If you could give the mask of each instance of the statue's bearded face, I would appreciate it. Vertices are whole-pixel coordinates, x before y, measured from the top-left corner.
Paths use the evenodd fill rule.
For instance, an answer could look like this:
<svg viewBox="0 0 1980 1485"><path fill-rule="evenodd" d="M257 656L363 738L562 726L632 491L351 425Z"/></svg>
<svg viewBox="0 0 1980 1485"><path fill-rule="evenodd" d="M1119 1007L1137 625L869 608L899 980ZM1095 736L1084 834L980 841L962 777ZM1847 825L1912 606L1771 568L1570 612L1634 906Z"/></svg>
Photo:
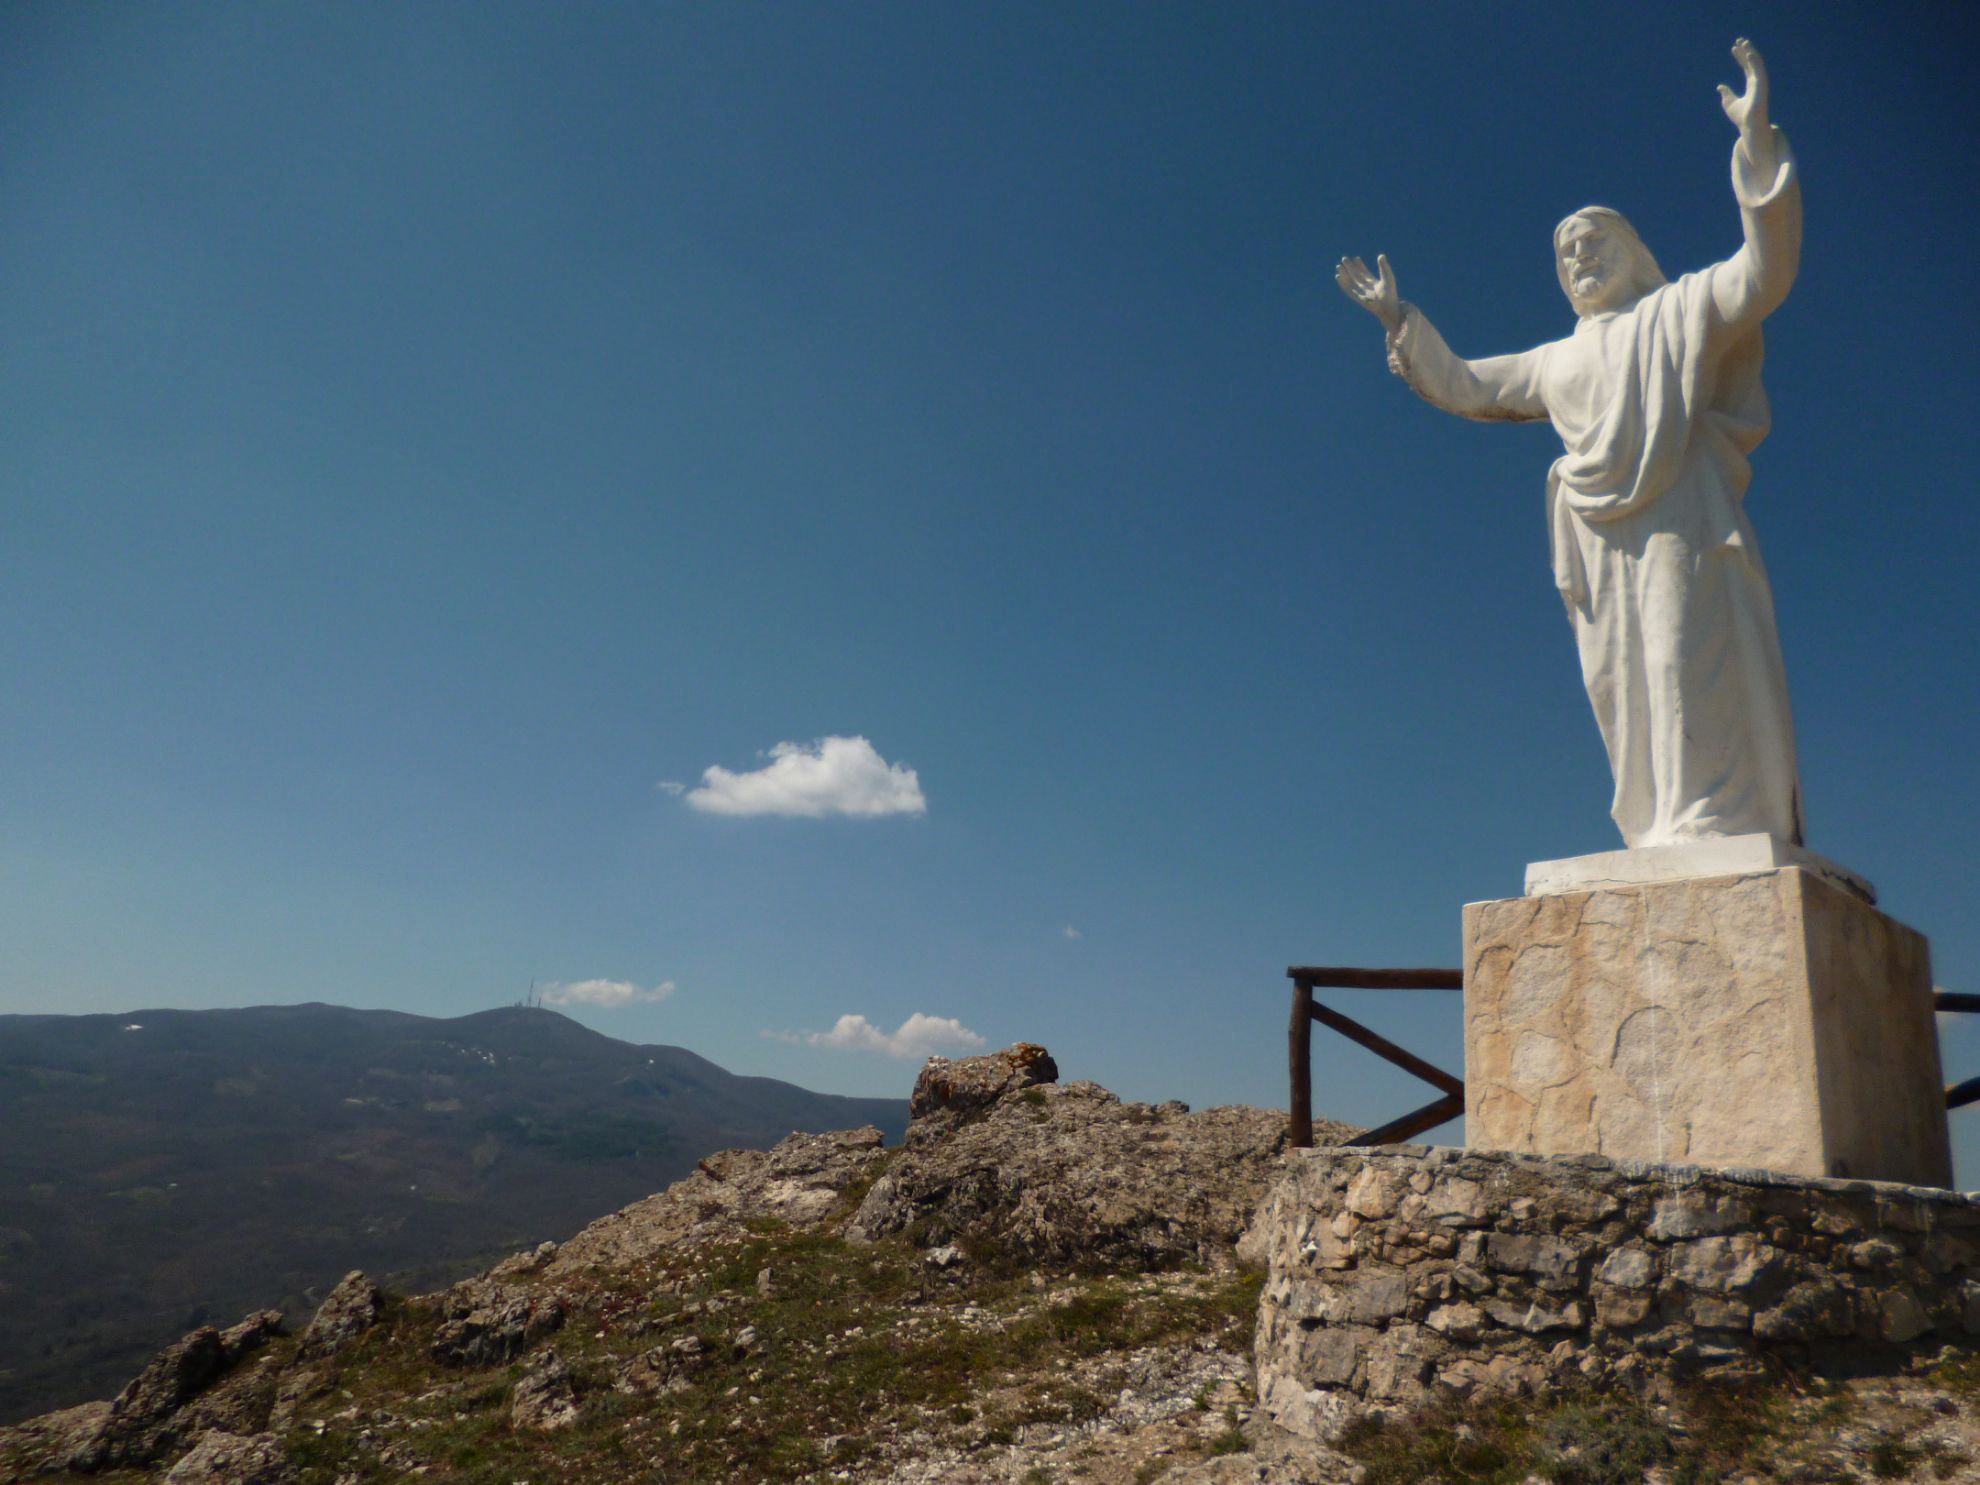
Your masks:
<svg viewBox="0 0 1980 1485"><path fill-rule="evenodd" d="M1563 282L1578 313L1585 315L1618 308L1638 296L1627 248L1617 233L1601 222L1579 217L1566 226L1557 243Z"/></svg>

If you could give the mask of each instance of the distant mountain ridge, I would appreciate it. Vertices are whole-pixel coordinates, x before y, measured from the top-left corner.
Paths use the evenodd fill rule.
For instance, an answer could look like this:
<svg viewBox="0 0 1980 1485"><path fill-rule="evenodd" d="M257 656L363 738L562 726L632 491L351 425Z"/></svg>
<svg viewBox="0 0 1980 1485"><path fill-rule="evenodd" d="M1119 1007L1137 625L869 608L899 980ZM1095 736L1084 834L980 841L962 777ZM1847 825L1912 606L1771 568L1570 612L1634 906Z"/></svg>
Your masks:
<svg viewBox="0 0 1980 1485"><path fill-rule="evenodd" d="M353 1266L419 1283L439 1282L664 1188L718 1148L767 1147L789 1133L875 1124L897 1141L907 1125L907 1101L821 1095L775 1079L737 1076L683 1048L622 1043L545 1009L510 1007L448 1019L317 1004L200 1011L148 1010L113 1016L0 1015L0 1421L97 1394L190 1324L263 1306L304 1307Z"/></svg>

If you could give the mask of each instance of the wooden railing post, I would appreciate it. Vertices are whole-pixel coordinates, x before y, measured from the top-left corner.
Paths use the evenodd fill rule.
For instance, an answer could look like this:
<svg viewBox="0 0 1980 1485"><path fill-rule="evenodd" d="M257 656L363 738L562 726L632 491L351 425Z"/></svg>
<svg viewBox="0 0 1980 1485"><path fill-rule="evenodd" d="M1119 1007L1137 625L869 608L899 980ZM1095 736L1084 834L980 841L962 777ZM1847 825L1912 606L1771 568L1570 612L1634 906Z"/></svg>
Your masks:
<svg viewBox="0 0 1980 1485"><path fill-rule="evenodd" d="M1310 1052L1312 1009L1312 988L1303 981L1295 981L1289 1035L1290 1097L1289 1145L1300 1149L1313 1145L1311 1106Z"/></svg>
<svg viewBox="0 0 1980 1485"><path fill-rule="evenodd" d="M1980 994L1934 990L1935 1009L1939 1012L1980 1012ZM1958 1109L1980 1101L1980 1076L1946 1086L1945 1099L1948 1110Z"/></svg>
<svg viewBox="0 0 1980 1485"><path fill-rule="evenodd" d="M1288 1144L1299 1149L1313 1146L1310 1059L1311 1027L1316 1020L1441 1091L1443 1098L1358 1136L1348 1143L1363 1146L1399 1142L1464 1114L1464 1081L1433 1066L1330 1007L1314 1002L1315 987L1378 990L1428 989L1462 991L1462 970L1441 968L1354 968L1339 966L1292 966L1286 971L1295 988L1289 1034L1290 1097ZM1980 1079L1975 1079L1970 1101L1980 1101ZM1967 1093L1964 1088L1949 1093L1949 1098Z"/></svg>

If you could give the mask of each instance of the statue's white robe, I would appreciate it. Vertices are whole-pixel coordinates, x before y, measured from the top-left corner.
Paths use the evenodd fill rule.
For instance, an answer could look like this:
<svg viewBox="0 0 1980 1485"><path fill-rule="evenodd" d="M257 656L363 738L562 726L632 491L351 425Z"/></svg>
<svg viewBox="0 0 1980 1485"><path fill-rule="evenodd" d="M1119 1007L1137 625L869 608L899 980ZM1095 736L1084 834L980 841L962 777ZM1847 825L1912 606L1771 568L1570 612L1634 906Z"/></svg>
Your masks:
<svg viewBox="0 0 1980 1485"><path fill-rule="evenodd" d="M1554 573L1575 632L1583 676L1616 778L1612 815L1631 848L1760 831L1799 844L1802 826L1793 732L1771 590L1742 501L1750 476L1749 455L1769 431L1770 413L1761 381L1761 319L1784 298L1798 263L1800 227L1799 182L1778 130L1778 170L1759 181L1743 150L1736 150L1733 174L1747 241L1733 258L1655 289L1622 311L1584 317L1569 337L1520 354L1461 361L1414 306L1390 344L1391 366L1429 402L1467 417L1511 421L1551 420L1566 449L1549 474L1547 497Z"/></svg>

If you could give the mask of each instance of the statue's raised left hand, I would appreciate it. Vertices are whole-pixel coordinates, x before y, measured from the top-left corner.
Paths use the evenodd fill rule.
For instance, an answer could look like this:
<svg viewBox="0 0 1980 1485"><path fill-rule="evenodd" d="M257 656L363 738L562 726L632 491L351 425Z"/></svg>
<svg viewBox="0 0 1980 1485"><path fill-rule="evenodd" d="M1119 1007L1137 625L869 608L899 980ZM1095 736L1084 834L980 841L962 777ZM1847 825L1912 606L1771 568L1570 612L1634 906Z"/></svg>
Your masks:
<svg viewBox="0 0 1980 1485"><path fill-rule="evenodd" d="M1763 149L1771 151L1771 132L1768 114L1768 78L1763 59L1749 40L1740 37L1732 48L1732 56L1745 72L1745 91L1737 96L1723 83L1718 89L1722 105L1729 120L1737 127L1749 153L1759 160Z"/></svg>
<svg viewBox="0 0 1980 1485"><path fill-rule="evenodd" d="M1337 266L1336 279L1342 289L1351 299L1376 316L1391 335L1401 330L1404 316L1395 277L1385 255L1378 255L1379 276L1371 274L1360 257L1344 257Z"/></svg>

